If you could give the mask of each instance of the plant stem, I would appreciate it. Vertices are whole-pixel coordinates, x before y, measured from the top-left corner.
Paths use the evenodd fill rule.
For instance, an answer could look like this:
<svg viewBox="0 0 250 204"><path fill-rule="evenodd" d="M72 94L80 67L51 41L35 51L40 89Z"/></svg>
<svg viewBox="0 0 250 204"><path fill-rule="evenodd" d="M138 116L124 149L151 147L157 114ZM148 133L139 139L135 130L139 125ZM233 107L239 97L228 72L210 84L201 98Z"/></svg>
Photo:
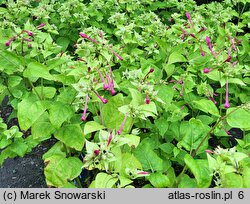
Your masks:
<svg viewBox="0 0 250 204"><path fill-rule="evenodd" d="M225 119L234 112L240 108L242 107L240 106L237 107L232 111L226 115L225 116L221 116L214 126L211 128L202 140L198 145L194 151L193 150L192 157L194 157L195 156L199 149L205 141L210 135L219 124L219 123ZM187 165L185 165L182 171L178 177L177 181L176 182L177 187L183 175L187 169Z"/></svg>
<svg viewBox="0 0 250 204"><path fill-rule="evenodd" d="M41 98L44 99L43 86L43 78L41 78Z"/></svg>
<svg viewBox="0 0 250 204"><path fill-rule="evenodd" d="M28 79L28 81L30 84L35 93L40 100L42 100L41 96L39 95L34 86L32 82Z"/></svg>

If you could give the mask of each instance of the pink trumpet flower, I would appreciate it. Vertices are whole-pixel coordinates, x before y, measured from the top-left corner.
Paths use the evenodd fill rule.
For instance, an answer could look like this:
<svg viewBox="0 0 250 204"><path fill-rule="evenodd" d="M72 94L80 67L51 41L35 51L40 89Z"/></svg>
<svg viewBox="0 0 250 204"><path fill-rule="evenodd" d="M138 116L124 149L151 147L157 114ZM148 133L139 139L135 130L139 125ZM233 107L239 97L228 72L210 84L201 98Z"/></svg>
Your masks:
<svg viewBox="0 0 250 204"><path fill-rule="evenodd" d="M37 26L35 27L38 29L43 27L47 24L43 23Z"/></svg>
<svg viewBox="0 0 250 204"><path fill-rule="evenodd" d="M191 26L194 27L193 23L191 19L190 13L188 12L186 12L186 16L189 21Z"/></svg>
<svg viewBox="0 0 250 204"><path fill-rule="evenodd" d="M112 137L112 133L111 131L108 139L107 147L108 146L109 146L111 142L113 135Z"/></svg>
<svg viewBox="0 0 250 204"><path fill-rule="evenodd" d="M128 116L128 114L127 112L122 123L117 133L119 136L121 134L126 121Z"/></svg>
<svg viewBox="0 0 250 204"><path fill-rule="evenodd" d="M150 104L150 99L147 93L146 95L145 102L146 104Z"/></svg>
<svg viewBox="0 0 250 204"><path fill-rule="evenodd" d="M99 99L105 104L108 103L108 100L100 96L98 92L94 91L94 92Z"/></svg>
<svg viewBox="0 0 250 204"><path fill-rule="evenodd" d="M88 100L88 95L86 95L86 97L84 109L81 119L83 121L87 120L86 119L87 106Z"/></svg>
<svg viewBox="0 0 250 204"><path fill-rule="evenodd" d="M224 107L226 108L230 108L229 100L228 95L229 95L228 90L228 79L226 82L226 95Z"/></svg>

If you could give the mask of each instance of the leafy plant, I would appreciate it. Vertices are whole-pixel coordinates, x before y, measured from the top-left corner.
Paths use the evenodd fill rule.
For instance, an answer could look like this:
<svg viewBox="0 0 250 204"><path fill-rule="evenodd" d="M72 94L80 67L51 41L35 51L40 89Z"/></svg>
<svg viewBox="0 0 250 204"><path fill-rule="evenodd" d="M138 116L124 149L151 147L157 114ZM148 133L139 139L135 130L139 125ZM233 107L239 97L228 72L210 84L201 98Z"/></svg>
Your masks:
<svg viewBox="0 0 250 204"><path fill-rule="evenodd" d="M8 128L1 120L0 155L0 164L8 157L23 156L40 143L54 138L58 141L42 156L46 166L44 170L48 186L63 187L86 186L94 188L167 187L249 187L248 179L249 161L249 124L248 119L250 115L249 74L249 24L247 20L249 15L247 1L232 1L214 2L197 6L195 1L161 1L143 0L137 1L97 0L85 1L72 1L2 1L0 9L1 18L0 41L0 102L7 95L13 110L11 117L17 117L19 125ZM231 128L237 128L243 132L242 137L232 135ZM90 175L82 181L78 178L84 168ZM21 131L32 130L28 137L23 136Z"/></svg>

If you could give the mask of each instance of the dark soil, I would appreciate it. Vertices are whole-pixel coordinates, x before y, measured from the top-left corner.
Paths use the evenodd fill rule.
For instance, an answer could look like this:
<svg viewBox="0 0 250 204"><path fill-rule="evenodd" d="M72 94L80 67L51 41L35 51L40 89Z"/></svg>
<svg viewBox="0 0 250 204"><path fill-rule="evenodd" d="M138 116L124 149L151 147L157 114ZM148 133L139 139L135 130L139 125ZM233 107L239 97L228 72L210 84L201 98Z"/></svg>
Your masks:
<svg viewBox="0 0 250 204"><path fill-rule="evenodd" d="M0 188L43 188L47 187L46 185L45 178L43 172L44 164L42 158L41 160L42 154L48 150L41 145L34 148L32 153L28 154L24 157L23 158L17 157L13 159L9 159L5 160L4 164L0 169Z"/></svg>
<svg viewBox="0 0 250 204"><path fill-rule="evenodd" d="M6 159L4 163L0 168L0 188L43 188L47 187L46 185L45 178L43 172L44 164L42 159L42 155L47 151L50 145L50 142L46 142L41 144L34 148L32 152L26 155L22 158L18 157L11 159ZM8 118L12 111L12 108L5 103L0 106L0 115L9 128L14 125L18 125L17 117L8 121ZM24 133L24 137L26 137L30 134L30 130Z"/></svg>

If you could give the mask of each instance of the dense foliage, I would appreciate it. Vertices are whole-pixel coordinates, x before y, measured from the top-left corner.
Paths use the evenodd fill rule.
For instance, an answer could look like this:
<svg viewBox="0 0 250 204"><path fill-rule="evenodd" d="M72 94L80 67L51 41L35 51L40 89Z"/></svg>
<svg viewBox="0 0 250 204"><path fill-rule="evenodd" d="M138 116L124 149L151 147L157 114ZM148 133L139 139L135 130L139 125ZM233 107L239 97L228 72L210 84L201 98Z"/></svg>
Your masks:
<svg viewBox="0 0 250 204"><path fill-rule="evenodd" d="M23 156L39 144L53 137L57 139L57 143L43 155L47 186L64 187L91 187L95 188L112 187L219 187L250 187L250 160L249 156L250 144L250 83L249 6L246 0L227 0L198 5L192 0L164 0L160 1L150 0L74 0L70 1L58 0L28 0L12 1L0 1L0 102L8 95L10 105L14 108L10 118L17 117L19 125L7 129L7 125L0 120L0 165L7 158ZM22 133L31 129L31 134L26 137ZM87 177L82 174L88 169Z"/></svg>

